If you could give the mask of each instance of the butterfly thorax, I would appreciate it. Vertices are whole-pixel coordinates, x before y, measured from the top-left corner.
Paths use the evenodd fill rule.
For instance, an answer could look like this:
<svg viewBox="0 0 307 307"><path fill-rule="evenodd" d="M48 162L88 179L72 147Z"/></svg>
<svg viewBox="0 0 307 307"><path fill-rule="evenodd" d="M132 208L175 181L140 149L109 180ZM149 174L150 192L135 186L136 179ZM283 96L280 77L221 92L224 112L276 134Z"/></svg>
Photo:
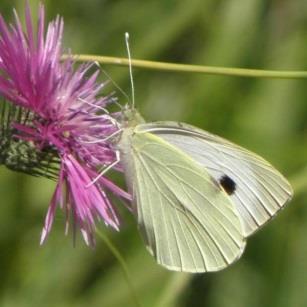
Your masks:
<svg viewBox="0 0 307 307"><path fill-rule="evenodd" d="M134 169L133 159L132 138L135 132L135 128L139 125L145 123L144 119L142 117L136 109L127 108L122 111L122 114L119 120L120 124L121 133L116 143L115 148L119 151L120 155L121 164L123 167L128 185L129 192L133 195L134 194L132 184L131 186L132 179L134 175L132 170Z"/></svg>
<svg viewBox="0 0 307 307"><path fill-rule="evenodd" d="M122 112L121 116L119 120L121 131L122 131L119 138L117 142L117 148L120 151L122 156L123 156L130 153L131 145L131 138L134 132L135 128L136 127L141 124L145 123L144 119L142 117L136 109L129 108L125 108Z"/></svg>
<svg viewBox="0 0 307 307"><path fill-rule="evenodd" d="M122 111L121 117L119 119L121 133L116 145L117 149L120 151L122 156L123 156L130 152L131 146L131 138L134 132L135 128L136 127L141 124L145 123L144 119L142 117L136 109L126 108Z"/></svg>

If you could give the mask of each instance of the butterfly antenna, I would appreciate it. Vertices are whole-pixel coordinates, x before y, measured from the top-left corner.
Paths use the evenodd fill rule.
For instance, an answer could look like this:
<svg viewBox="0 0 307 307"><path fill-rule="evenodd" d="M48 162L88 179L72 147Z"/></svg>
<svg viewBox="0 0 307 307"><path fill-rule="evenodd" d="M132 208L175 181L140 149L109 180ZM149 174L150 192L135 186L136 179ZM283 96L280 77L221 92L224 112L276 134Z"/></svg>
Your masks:
<svg viewBox="0 0 307 307"><path fill-rule="evenodd" d="M99 62L95 61L96 66L101 70L104 75L108 78L116 89L129 101L130 101L130 97L127 94L112 78L107 72L104 68L102 68Z"/></svg>
<svg viewBox="0 0 307 307"><path fill-rule="evenodd" d="M129 44L129 34L127 31L125 34L125 41L127 50L129 65L129 72L131 84L132 107L133 110L135 106L135 100L134 85L132 71L132 65L130 49Z"/></svg>

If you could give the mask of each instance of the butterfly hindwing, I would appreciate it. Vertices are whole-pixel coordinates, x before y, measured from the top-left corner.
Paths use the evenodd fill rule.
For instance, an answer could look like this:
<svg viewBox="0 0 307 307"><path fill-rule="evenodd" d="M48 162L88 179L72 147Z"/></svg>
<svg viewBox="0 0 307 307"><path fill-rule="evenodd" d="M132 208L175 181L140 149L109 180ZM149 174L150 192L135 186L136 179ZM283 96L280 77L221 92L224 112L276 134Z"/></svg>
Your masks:
<svg viewBox="0 0 307 307"><path fill-rule="evenodd" d="M138 132L137 127L134 133L130 135L128 143L131 147L127 149L123 158L125 173L129 175L127 179L129 186L133 188L133 193L136 204L137 217L140 229L149 250L160 264L172 270L191 272L199 272L214 271L224 268L239 258L245 248L245 240L242 233L241 224L236 210L229 197L206 170L185 153L156 135L149 133Z"/></svg>
<svg viewBox="0 0 307 307"><path fill-rule="evenodd" d="M257 230L275 215L285 204L292 197L292 189L289 183L278 171L262 158L255 154L224 139L192 126L180 123L166 122L145 124L139 125L138 130L141 132L151 133L163 139L177 148L183 151L193 159L202 165L215 180L220 183L235 205L237 209L242 222L243 232L245 236L249 236Z"/></svg>

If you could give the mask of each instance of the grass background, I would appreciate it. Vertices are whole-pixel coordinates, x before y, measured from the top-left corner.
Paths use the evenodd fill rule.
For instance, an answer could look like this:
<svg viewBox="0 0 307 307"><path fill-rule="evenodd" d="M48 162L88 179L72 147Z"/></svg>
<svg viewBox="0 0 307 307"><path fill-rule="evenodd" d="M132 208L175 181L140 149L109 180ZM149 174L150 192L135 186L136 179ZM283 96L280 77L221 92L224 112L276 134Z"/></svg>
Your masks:
<svg viewBox="0 0 307 307"><path fill-rule="evenodd" d="M226 270L216 273L195 275L172 273L158 266L147 252L140 237L133 217L122 208L122 230L119 234L108 230L101 224L98 228L113 241L126 261L137 296L143 306L209 306L213 307L268 306L272 307L307 306L307 212L305 187L307 187L307 103L306 80L283 80L255 79L150 71L134 69L137 106L148 120L167 120L184 121L225 137L265 157L291 180L297 193L290 205L272 222L250 239L242 259ZM130 41L133 57L142 59L206 65L272 69L307 70L307 2L303 0L218 0L151 0L145 1L121 0L72 0L52 1L44 1L49 20L59 13L65 20L64 46L76 53L125 56L124 32L130 32ZM104 307L136 306L116 258L99 238L96 250L86 248L80 239L73 248L71 236L64 238L64 220L62 212L58 212L52 232L45 246L39 247L39 238L44 216L54 187L54 182L11 172L2 167L0 171L0 193L1 197L0 216L0 306L8 307L45 306L78 306ZM130 83L127 68L102 66L128 94ZM11 20L13 6L22 15L25 1L1 1L0 10L7 21ZM30 1L31 6L36 10L38 1Z"/></svg>

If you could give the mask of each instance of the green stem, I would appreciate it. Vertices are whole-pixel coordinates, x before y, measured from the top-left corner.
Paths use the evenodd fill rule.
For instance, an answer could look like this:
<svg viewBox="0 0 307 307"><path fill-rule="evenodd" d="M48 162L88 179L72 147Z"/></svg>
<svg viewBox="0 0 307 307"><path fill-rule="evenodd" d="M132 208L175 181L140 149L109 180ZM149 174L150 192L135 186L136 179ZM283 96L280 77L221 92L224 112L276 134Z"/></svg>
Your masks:
<svg viewBox="0 0 307 307"><path fill-rule="evenodd" d="M176 302L177 301L175 301L179 294L183 292L186 287L191 280L193 276L193 274L187 273L172 273L172 274L163 291L155 305L157 307L164 306L166 307L175 306Z"/></svg>
<svg viewBox="0 0 307 307"><path fill-rule="evenodd" d="M209 74L216 75L235 76L242 77L265 78L290 79L298 79L307 78L307 71L284 71L270 70L250 69L240 68L222 67L208 66L194 65L182 64L159 62L142 60L132 59L131 62L133 67L155 70L180 72L199 73ZM129 66L129 60L125 58L103 56L89 55L81 55L73 55L72 58L76 61L91 61L98 62L102 64L108 64L122 66ZM66 59L72 56L64 55L62 59Z"/></svg>
<svg viewBox="0 0 307 307"><path fill-rule="evenodd" d="M130 276L129 270L127 266L125 261L118 250L115 246L105 234L97 229L96 228L96 232L101 239L103 240L119 263L129 288L130 292L137 307L141 307L142 306L139 301L132 283L132 280Z"/></svg>
<svg viewBox="0 0 307 307"><path fill-rule="evenodd" d="M303 192L307 191L307 167L305 167L299 172L293 175L289 180L294 190L294 196L296 196Z"/></svg>

